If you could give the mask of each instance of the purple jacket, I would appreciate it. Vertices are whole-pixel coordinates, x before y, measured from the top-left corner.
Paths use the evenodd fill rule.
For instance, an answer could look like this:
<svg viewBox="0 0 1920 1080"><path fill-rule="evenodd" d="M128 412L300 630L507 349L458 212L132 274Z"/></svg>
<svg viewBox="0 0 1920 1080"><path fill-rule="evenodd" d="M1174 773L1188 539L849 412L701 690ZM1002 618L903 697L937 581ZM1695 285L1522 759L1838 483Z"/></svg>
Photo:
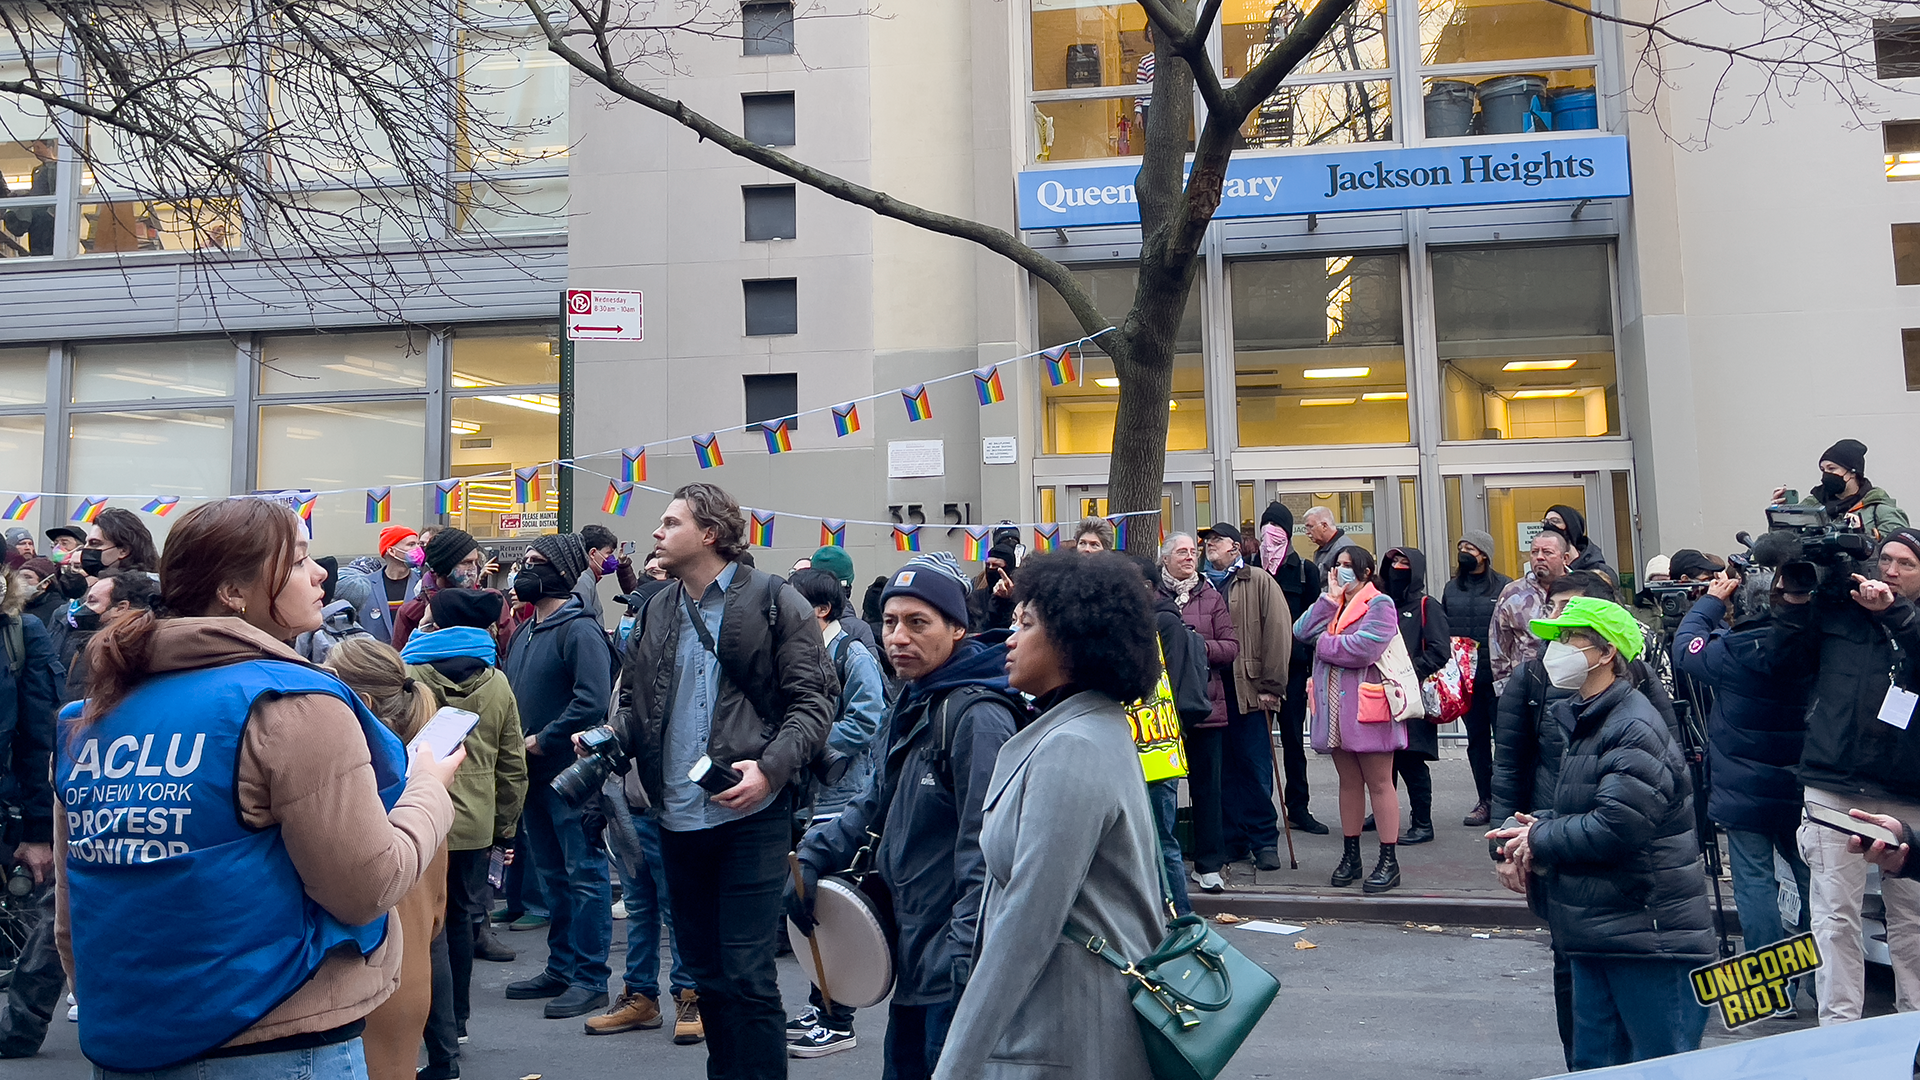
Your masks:
<svg viewBox="0 0 1920 1080"><path fill-rule="evenodd" d="M1340 749L1356 753L1390 752L1408 747L1406 724L1397 721L1361 723L1358 718L1361 683L1380 683L1384 681L1377 665L1399 630L1398 612L1392 599L1367 587L1362 594L1366 597L1364 614L1349 612L1344 624L1336 626L1343 614L1324 593L1295 623L1295 639L1314 646L1314 661L1308 696L1311 715L1310 740L1315 750L1324 754L1334 747L1329 732L1337 723Z"/></svg>
<svg viewBox="0 0 1920 1080"><path fill-rule="evenodd" d="M1204 578L1181 612L1181 619L1197 632L1204 641L1209 668L1208 693L1212 708L1206 721L1190 725L1197 729L1220 728L1228 724L1223 676L1232 678L1231 668L1239 655L1240 647L1226 597Z"/></svg>

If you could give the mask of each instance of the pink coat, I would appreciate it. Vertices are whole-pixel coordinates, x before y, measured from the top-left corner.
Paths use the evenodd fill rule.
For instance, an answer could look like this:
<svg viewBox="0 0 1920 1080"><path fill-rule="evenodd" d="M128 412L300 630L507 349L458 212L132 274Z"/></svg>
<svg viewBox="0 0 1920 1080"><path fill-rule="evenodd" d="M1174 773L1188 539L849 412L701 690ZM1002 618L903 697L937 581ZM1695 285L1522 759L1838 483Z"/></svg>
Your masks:
<svg viewBox="0 0 1920 1080"><path fill-rule="evenodd" d="M1399 615L1392 600L1368 584L1341 609L1324 594L1295 622L1295 638L1314 645L1313 673L1309 685L1310 737L1313 748L1322 754L1336 748L1358 753L1390 752L1408 747L1406 724L1397 721L1361 723L1359 716L1362 683L1377 684L1385 682L1378 665L1393 638L1399 634ZM1339 737L1337 748L1328 734L1336 723Z"/></svg>
<svg viewBox="0 0 1920 1080"><path fill-rule="evenodd" d="M1190 725L1197 729L1227 727L1228 720L1223 677L1232 678L1232 666L1239 655L1240 646L1226 597L1203 577L1198 587L1181 611L1182 620L1199 634L1204 642L1209 669L1208 694L1212 708L1206 721Z"/></svg>

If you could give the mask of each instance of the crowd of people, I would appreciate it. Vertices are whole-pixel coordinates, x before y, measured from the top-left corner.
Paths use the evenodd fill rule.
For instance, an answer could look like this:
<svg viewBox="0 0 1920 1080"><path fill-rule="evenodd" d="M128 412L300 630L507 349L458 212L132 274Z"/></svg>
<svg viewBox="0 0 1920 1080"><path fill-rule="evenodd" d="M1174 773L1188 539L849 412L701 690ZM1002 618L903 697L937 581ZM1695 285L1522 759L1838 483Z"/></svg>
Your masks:
<svg viewBox="0 0 1920 1080"><path fill-rule="evenodd" d="M602 526L533 539L510 565L460 528L382 529L376 553L341 563L312 553L298 517L271 499L213 501L184 513L161 551L136 515L110 507L89 527L7 531L0 706L10 868L40 911L0 1009L0 1057L35 1054L69 986L83 1051L102 1073L254 1074L291 1054L325 1077L458 1078L476 960L514 960L493 927L546 932L546 964L504 992L599 1036L665 1027L671 1005L674 1043L705 1044L710 1077L765 1077L856 1045L856 1010L820 992L790 1016L775 978L787 922L811 935L822 881L847 874L883 887L895 980L884 1020L888 1077L974 1078L1030 1061L1070 1062L1079 1076L1150 1076L1124 980L1062 941L1062 926L1093 927L1125 957L1149 954L1195 890L1223 892L1229 863L1278 870L1281 825L1326 834L1310 810L1305 747L1332 759L1343 848L1329 885L1385 894L1403 884L1399 848L1435 840L1432 775L1442 724L1463 720L1476 797L1462 824L1485 827L1496 874L1549 924L1560 1035L1570 1069L1601 1067L1695 1048L1705 1023L1686 972L1718 957L1702 850L1725 829L1742 936L1750 949L1810 927L1827 961L1813 988L1823 1024L1860 1017L1862 893L1877 863L1901 1009L1920 1007L1920 867L1906 859L1920 812L1920 732L1888 717L1920 684L1920 535L1864 473L1865 447L1846 439L1825 453L1815 505L1857 541L1843 563L1815 538L1772 559L1681 551L1650 566L1642 585L1683 602L1635 606L1572 506L1547 511L1518 580L1499 574L1489 534L1464 532L1439 598L1428 596L1427 555L1407 545L1374 555L1319 505L1301 515L1312 553L1296 551L1293 512L1277 500L1255 521L1166 535L1153 560L1120 553L1107 518L1079 521L1066 551L1028 557L1016 529L998 528L976 577L948 553L922 553L872 583L855 611L855 565L843 547L825 546L780 576L755 568L735 499L709 483L675 491L643 557ZM1806 819L1807 804L1882 825L1907 843L1872 845ZM444 758L422 734L448 708L472 727ZM160 1021L140 1005L192 975L203 990ZM614 918L626 919L626 967L609 995ZM1776 858L1798 882L1799 920L1781 909ZM615 578L626 612L610 627L601 580Z"/></svg>

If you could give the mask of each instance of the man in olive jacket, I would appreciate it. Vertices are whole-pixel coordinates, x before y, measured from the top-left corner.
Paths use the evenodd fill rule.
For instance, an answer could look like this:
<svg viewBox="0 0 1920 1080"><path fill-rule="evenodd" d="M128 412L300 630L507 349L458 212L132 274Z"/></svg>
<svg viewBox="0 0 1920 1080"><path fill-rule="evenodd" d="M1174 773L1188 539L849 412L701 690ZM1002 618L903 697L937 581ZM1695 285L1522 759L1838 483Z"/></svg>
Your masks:
<svg viewBox="0 0 1920 1080"><path fill-rule="evenodd" d="M785 582L735 561L745 551L743 515L733 497L713 484L691 484L676 491L653 535L661 564L677 585L661 589L644 606L629 639L613 727L620 742L635 759L638 778L662 828L662 853L682 960L695 981L713 1080L786 1076L785 1019L774 960L794 796L791 783L822 748L837 711L837 682L811 605ZM689 771L704 760L739 773L739 782L713 793L689 780Z"/></svg>
<svg viewBox="0 0 1920 1080"><path fill-rule="evenodd" d="M1222 789L1224 840L1230 858L1250 852L1258 870L1279 870L1279 823L1273 800L1273 745L1270 713L1280 708L1286 696L1293 642L1291 609L1278 582L1263 568L1246 564L1240 553L1242 534L1232 524L1221 522L1199 534L1207 557L1206 576L1225 595L1240 645L1239 658L1232 664L1233 678L1226 686L1229 723Z"/></svg>

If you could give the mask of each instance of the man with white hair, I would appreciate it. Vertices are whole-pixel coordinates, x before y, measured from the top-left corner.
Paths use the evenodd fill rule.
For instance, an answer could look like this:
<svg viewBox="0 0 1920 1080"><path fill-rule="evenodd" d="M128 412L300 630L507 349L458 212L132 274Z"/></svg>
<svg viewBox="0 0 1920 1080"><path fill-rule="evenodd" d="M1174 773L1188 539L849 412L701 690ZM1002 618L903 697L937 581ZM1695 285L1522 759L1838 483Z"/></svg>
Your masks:
<svg viewBox="0 0 1920 1080"><path fill-rule="evenodd" d="M1329 571L1342 547L1361 547L1347 535L1344 530L1337 527L1333 513L1327 507L1316 505L1308 509L1302 517L1306 533L1318 546L1313 558L1317 566L1324 572Z"/></svg>

